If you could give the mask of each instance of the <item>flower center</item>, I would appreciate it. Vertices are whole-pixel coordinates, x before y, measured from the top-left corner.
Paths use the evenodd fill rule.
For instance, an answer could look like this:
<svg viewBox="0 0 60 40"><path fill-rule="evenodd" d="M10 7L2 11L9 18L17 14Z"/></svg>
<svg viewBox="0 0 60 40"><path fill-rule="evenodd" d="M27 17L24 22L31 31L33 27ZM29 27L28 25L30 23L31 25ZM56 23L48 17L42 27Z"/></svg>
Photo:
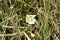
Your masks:
<svg viewBox="0 0 60 40"><path fill-rule="evenodd" d="M27 20L29 22L33 21L33 17L31 16L29 16Z"/></svg>

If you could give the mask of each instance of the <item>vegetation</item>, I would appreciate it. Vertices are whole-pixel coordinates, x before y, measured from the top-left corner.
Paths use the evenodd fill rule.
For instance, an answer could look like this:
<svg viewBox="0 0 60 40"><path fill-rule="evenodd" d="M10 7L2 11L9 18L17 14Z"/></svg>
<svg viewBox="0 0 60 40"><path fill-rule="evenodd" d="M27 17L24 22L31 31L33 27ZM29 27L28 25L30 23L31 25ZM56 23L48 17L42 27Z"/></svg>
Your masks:
<svg viewBox="0 0 60 40"><path fill-rule="evenodd" d="M60 40L60 0L0 0L0 40ZM26 15L36 15L35 20L36 18L36 23L31 25L26 23Z"/></svg>

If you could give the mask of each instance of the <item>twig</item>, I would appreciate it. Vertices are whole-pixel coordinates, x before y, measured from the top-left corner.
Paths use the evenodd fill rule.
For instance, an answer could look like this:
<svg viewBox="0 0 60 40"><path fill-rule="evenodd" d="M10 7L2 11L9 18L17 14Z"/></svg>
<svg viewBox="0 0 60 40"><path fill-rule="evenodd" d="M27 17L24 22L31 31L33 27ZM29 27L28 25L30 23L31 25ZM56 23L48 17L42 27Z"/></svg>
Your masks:
<svg viewBox="0 0 60 40"><path fill-rule="evenodd" d="M0 34L0 37L7 36L12 36L17 35L17 31L16 33L8 34Z"/></svg>
<svg viewBox="0 0 60 40"><path fill-rule="evenodd" d="M25 36L26 36L28 40L31 40L28 35L24 32L23 32Z"/></svg>

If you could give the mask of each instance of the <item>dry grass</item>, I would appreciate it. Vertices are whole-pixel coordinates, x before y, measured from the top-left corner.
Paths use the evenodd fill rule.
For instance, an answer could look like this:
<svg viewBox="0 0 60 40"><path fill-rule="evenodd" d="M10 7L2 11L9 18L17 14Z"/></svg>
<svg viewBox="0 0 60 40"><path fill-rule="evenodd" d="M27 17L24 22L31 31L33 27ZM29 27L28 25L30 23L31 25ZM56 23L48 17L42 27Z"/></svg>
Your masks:
<svg viewBox="0 0 60 40"><path fill-rule="evenodd" d="M0 0L0 40L60 40L60 0ZM37 20L35 24L31 25L27 24L25 18L26 20L26 16L27 14L30 15L38 15L34 18Z"/></svg>

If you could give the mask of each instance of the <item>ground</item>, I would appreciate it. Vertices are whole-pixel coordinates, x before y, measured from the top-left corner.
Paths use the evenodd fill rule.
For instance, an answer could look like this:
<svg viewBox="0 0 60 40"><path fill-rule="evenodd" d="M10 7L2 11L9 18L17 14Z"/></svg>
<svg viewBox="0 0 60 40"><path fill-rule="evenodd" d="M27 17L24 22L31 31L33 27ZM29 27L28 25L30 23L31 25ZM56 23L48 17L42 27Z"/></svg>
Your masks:
<svg viewBox="0 0 60 40"><path fill-rule="evenodd" d="M60 40L60 0L0 0L0 40ZM36 18L36 20L35 24L30 24L26 23L26 15L36 15L35 20Z"/></svg>

